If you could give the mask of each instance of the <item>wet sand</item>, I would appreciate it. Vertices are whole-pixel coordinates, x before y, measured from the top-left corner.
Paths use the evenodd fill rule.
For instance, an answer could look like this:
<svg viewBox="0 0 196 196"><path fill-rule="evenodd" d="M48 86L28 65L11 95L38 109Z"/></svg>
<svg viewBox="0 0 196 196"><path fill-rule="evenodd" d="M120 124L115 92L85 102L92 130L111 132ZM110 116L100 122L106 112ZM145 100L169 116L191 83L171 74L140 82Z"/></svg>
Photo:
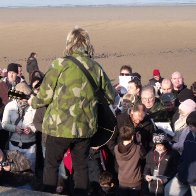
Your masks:
<svg viewBox="0 0 196 196"><path fill-rule="evenodd" d="M38 61L40 68L43 72L47 71L51 63L54 58L63 56L63 52L67 33L76 25L85 28L89 33L96 52L95 57L98 62L101 63L110 78L117 82L120 67L124 64L130 64L135 72L139 72L142 76L142 81L144 85L151 77L153 68L159 68L162 76L166 78L170 77L171 73L175 71L179 71L183 73L186 82L189 86L195 80L196 70L196 6L149 6L145 7L87 7L65 8L19 8L15 9L1 8L0 11L0 68L7 67L8 63L15 62L22 64L25 76L27 76L26 71L26 59L32 51L38 52Z"/></svg>

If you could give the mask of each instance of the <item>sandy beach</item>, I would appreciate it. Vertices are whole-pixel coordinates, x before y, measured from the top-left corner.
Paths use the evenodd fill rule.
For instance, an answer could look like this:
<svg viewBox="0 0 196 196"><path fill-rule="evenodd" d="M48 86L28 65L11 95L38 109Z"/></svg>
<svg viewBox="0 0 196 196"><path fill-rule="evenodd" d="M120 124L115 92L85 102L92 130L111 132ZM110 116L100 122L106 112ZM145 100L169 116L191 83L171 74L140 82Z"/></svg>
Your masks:
<svg viewBox="0 0 196 196"><path fill-rule="evenodd" d="M142 81L144 85L151 77L153 68L159 68L163 77L167 78L170 77L171 73L178 70L182 72L185 79L185 83L189 86L195 80L196 70L196 6L152 6L142 7L92 7L58 8L19 8L15 9L1 8L0 11L0 68L4 68L11 62L16 62L22 64L24 68L24 74L26 77L26 59L32 51L38 52L38 61L40 68L43 72L47 71L51 63L54 58L63 56L63 52L67 33L76 25L85 28L89 33L96 52L96 60L101 63L109 77L117 82L120 67L124 64L130 64L135 72L139 72L142 76Z"/></svg>

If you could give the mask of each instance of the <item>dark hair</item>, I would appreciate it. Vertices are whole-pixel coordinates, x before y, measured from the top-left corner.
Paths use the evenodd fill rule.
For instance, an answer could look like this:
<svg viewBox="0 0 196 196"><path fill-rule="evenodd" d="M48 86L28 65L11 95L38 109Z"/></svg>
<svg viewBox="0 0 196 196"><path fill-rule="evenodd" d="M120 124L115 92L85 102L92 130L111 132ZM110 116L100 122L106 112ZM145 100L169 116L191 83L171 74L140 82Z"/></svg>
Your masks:
<svg viewBox="0 0 196 196"><path fill-rule="evenodd" d="M99 179L100 185L102 186L106 186L110 187L113 182L114 182L113 177L111 173L107 171L105 171L101 173Z"/></svg>
<svg viewBox="0 0 196 196"><path fill-rule="evenodd" d="M124 126L120 128L120 137L122 140L123 141L131 140L133 135L135 134L135 132L132 127Z"/></svg>
<svg viewBox="0 0 196 196"><path fill-rule="evenodd" d="M128 82L129 83L134 83L137 89L138 88L139 88L141 93L142 86L141 81L137 79L134 78L134 79Z"/></svg>
<svg viewBox="0 0 196 196"><path fill-rule="evenodd" d="M196 94L196 82L195 82L190 86L192 87L190 87L193 93Z"/></svg>
<svg viewBox="0 0 196 196"><path fill-rule="evenodd" d="M37 54L34 52L32 52L29 57L30 58L35 58L33 57Z"/></svg>
<svg viewBox="0 0 196 196"><path fill-rule="evenodd" d="M191 112L188 116L186 120L186 122L188 126L191 125L195 127L196 127L196 111L192 111L194 112Z"/></svg>
<svg viewBox="0 0 196 196"><path fill-rule="evenodd" d="M120 68L120 72L123 70L128 70L131 75L132 73L132 67L129 65L124 65Z"/></svg>
<svg viewBox="0 0 196 196"><path fill-rule="evenodd" d="M141 75L137 72L133 72L135 73L131 73L133 74L131 75L133 79L136 79L140 81L141 83Z"/></svg>
<svg viewBox="0 0 196 196"><path fill-rule="evenodd" d="M34 83L37 79L38 80L40 84L40 86L42 82L44 77L44 73L40 72L42 71L36 70L32 72L31 77L30 85L32 88L33 81Z"/></svg>
<svg viewBox="0 0 196 196"><path fill-rule="evenodd" d="M136 112L140 111L142 109L144 112L146 108L146 107L143 103L139 101L140 102L135 103L135 104L132 109L131 111Z"/></svg>

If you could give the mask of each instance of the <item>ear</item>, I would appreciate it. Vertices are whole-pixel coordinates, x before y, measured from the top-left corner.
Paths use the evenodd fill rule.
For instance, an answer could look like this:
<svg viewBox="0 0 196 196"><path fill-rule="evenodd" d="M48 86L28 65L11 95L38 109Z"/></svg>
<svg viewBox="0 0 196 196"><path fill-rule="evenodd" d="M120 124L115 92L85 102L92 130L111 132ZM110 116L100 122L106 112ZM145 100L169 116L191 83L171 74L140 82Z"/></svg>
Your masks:
<svg viewBox="0 0 196 196"><path fill-rule="evenodd" d="M114 183L111 183L111 187L114 187Z"/></svg>

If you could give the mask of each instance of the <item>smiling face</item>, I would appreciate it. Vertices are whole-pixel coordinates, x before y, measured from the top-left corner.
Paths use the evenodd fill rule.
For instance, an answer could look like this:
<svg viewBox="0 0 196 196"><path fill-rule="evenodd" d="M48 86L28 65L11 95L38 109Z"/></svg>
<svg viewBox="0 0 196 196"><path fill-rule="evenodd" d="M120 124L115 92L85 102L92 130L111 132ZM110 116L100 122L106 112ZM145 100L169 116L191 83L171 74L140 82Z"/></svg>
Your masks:
<svg viewBox="0 0 196 196"><path fill-rule="evenodd" d="M157 75L153 76L154 79L158 81L160 80L160 75Z"/></svg>
<svg viewBox="0 0 196 196"><path fill-rule="evenodd" d="M155 149L157 152L161 153L165 151L166 149L164 145L162 144L156 144Z"/></svg>

